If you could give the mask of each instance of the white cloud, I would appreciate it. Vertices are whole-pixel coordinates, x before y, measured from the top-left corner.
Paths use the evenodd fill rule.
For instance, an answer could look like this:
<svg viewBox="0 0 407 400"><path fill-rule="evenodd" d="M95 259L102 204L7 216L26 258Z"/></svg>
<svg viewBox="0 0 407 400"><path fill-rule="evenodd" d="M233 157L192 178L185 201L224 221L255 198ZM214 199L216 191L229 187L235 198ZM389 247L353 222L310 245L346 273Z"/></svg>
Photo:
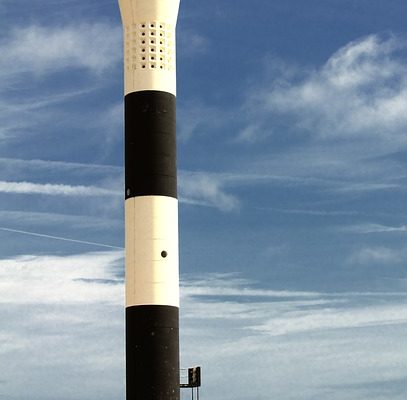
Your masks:
<svg viewBox="0 0 407 400"><path fill-rule="evenodd" d="M0 164L3 169L8 167L14 169L12 171L25 169L36 170L40 170L42 171L51 169L65 172L70 171L82 172L86 169L86 173L95 172L103 174L122 173L122 167L111 165L87 163L80 163L61 161L50 160L34 159L23 159L0 157Z"/></svg>
<svg viewBox="0 0 407 400"><path fill-rule="evenodd" d="M224 125L228 118L229 113L216 107L205 104L199 101L190 101L186 104L180 103L178 106L178 121L179 131L178 135L181 140L186 141L197 135L203 136Z"/></svg>
<svg viewBox="0 0 407 400"><path fill-rule="evenodd" d="M322 294L317 292L301 291L275 290L253 288L253 282L249 280L241 278L236 274L217 273L201 276L203 277L194 276L192 280L186 279L182 281L182 293L183 297L204 296L237 296L241 298L245 297L286 298L298 298L302 299L307 298L319 298Z"/></svg>
<svg viewBox="0 0 407 400"><path fill-rule="evenodd" d="M405 250L397 250L382 246L377 247L365 247L360 249L356 251L348 258L348 263L366 265L372 264L390 264L399 263L406 260L407 254Z"/></svg>
<svg viewBox="0 0 407 400"><path fill-rule="evenodd" d="M43 184L27 182L16 182L0 181L0 193L31 194L36 194L56 196L56 195L69 196L121 196L120 192L112 190L90 186L75 186L60 184Z"/></svg>
<svg viewBox="0 0 407 400"><path fill-rule="evenodd" d="M262 398L265 381L269 386L268 396L289 400L293 396L309 399L326 393L328 386L341 385L330 398L338 400L347 396L346 386L376 381L386 373L386 379L402 379L407 366L405 331L407 324L407 303L403 293L393 297L377 293L328 294L312 292L267 289L234 274L215 274L185 278L182 283L181 332L182 366L202 365L204 380L202 395L224 399ZM39 399L51 399L50 392L54 395L58 386L64 383L58 393L65 399L77 399L79 386L82 398L97 399L103 393L115 398L124 391L123 350L123 284L117 276L123 272L123 253L118 251L61 256L27 255L0 261L0 317L5 322L0 329L0 362L8 367L3 373L2 394L25 399L34 386ZM234 386L222 391L221 381L235 381ZM80 385L83 376L87 376L87 385ZM25 376L25 385L21 385L20 372Z"/></svg>
<svg viewBox="0 0 407 400"><path fill-rule="evenodd" d="M118 194L120 191L120 186L123 179L123 167L111 165L91 164L60 161L43 160L37 159L29 160L9 158L0 158L0 182L3 182L4 190L27 190L32 189L38 192L44 191L45 192L54 190L57 193L64 193L64 185L72 194L73 190L69 190L69 185L63 184L61 189L58 185L54 188L48 186L44 188L39 184L26 181L32 180L34 176L36 181L46 181L52 179L59 179L62 173L65 182L96 182L99 186L95 192L102 194L106 188L117 189ZM84 195L85 190L78 189ZM13 182L7 180L12 176ZM72 189L79 185L71 186ZM30 185L26 186L27 182ZM112 189L112 195L114 194Z"/></svg>
<svg viewBox="0 0 407 400"><path fill-rule="evenodd" d="M372 292L326 293L320 292L266 289L256 287L255 282L240 278L235 274L208 274L200 277L194 276L182 281L181 288L183 310L185 318L198 319L204 318L231 320L231 319L246 320L249 324L244 323L247 329L264 333L270 336L276 336L330 329L339 329L407 323L407 313L406 294L402 292L376 293ZM388 304L381 306L371 302L377 297L387 299ZM398 307L397 302L400 298L402 306Z"/></svg>
<svg viewBox="0 0 407 400"><path fill-rule="evenodd" d="M0 104L2 111L0 118L0 138L8 138L15 132L24 132L26 138L27 132L33 131L39 124L46 124L50 117L49 110L60 106L65 102L69 101L91 92L93 88L82 90L74 91L52 95L37 95L33 96L26 91L24 98L14 99L9 92L1 93L2 89L0 87ZM47 114L40 111L48 110ZM55 117L54 113L50 113Z"/></svg>
<svg viewBox="0 0 407 400"><path fill-rule="evenodd" d="M240 131L236 138L236 142L249 143L253 143L257 142L262 141L273 134L272 129L264 129L258 124L250 123Z"/></svg>
<svg viewBox="0 0 407 400"><path fill-rule="evenodd" d="M229 211L236 210L239 206L239 202L237 198L225 192L223 187L226 182L222 179L222 175L202 172L198 172L180 171L180 200L184 203L188 204L215 207L223 211Z"/></svg>
<svg viewBox="0 0 407 400"><path fill-rule="evenodd" d="M209 39L205 37L198 33L189 31L180 32L179 39L177 44L179 51L189 56L193 56L206 54L209 50L210 44Z"/></svg>
<svg viewBox="0 0 407 400"><path fill-rule="evenodd" d="M297 83L287 81L274 87L270 92L263 94L269 111L295 115L296 125L326 138L360 135L391 137L396 136L399 142L406 142L403 134L407 126L407 81L406 77L407 67L403 59L398 56L398 50L405 50L405 44L393 37L385 39L377 35L372 35L351 43L338 51L319 69L314 71Z"/></svg>
<svg viewBox="0 0 407 400"><path fill-rule="evenodd" d="M96 122L99 126L99 132L104 134L105 143L104 150L107 154L110 148L116 148L112 145L123 140L123 128L124 112L123 101L122 101L111 106L106 110Z"/></svg>
<svg viewBox="0 0 407 400"><path fill-rule="evenodd" d="M407 145L407 64L406 60L407 48L402 38L371 35L350 43L337 51L323 64L312 69L306 66L294 67L285 65L278 61L275 66L270 60L265 76L259 79L258 85L249 89L239 114L241 129L235 134L235 144L245 145L250 144L257 150L255 157L251 149L246 158L242 157L238 168L249 176L280 176L281 183L288 184L314 185L320 192L343 196L368 196L369 192L398 191L404 190L405 167L394 154L404 151Z"/></svg>
<svg viewBox="0 0 407 400"><path fill-rule="evenodd" d="M393 226L388 226L380 224L369 223L367 224L354 225L347 227L343 228L343 230L355 233L363 234L380 233L402 233L407 232L407 225Z"/></svg>
<svg viewBox="0 0 407 400"><path fill-rule="evenodd" d="M296 333L300 333L325 330L358 328L376 326L388 325L407 324L407 307L389 306L379 307L371 307L352 309L336 309L325 305L326 309L321 306L321 309L311 312L307 310L288 311L282 318L277 317L252 328L268 334L272 336L288 335Z"/></svg>
<svg viewBox="0 0 407 400"><path fill-rule="evenodd" d="M1 396L18 399L27 398L52 400L58 392L58 398L69 400L81 398L94 399L105 396L114 397L123 391L123 306L124 298L123 285L120 276L123 271L123 251L111 251L100 253L93 253L59 256L28 255L7 259L0 261L0 316L4 323L0 328L0 364L8 367L2 371ZM82 385L83 376L87 376L86 385ZM20 384L24 376L24 385Z"/></svg>
<svg viewBox="0 0 407 400"><path fill-rule="evenodd" d="M58 26L49 26L33 24L16 28L0 40L0 76L4 84L0 89L0 106L2 110L0 117L0 139L15 139L19 133L23 133L25 138L30 134L46 131L58 120L72 127L74 122L71 115L61 106L100 88L101 80L89 80L89 73L95 78L100 78L103 74L119 64L122 45L121 27L100 23L73 24ZM66 75L78 69L82 70L82 78L75 77L76 84L67 89L66 85L69 80ZM64 72L64 77L49 79L50 74ZM87 81L85 91L81 81L86 77ZM76 122L81 119L77 113ZM55 85L50 90L49 84ZM24 93L20 90L24 87ZM82 129L85 123L81 123Z"/></svg>
<svg viewBox="0 0 407 400"><path fill-rule="evenodd" d="M333 190L337 192L345 193L350 192L355 193L360 192L360 193L372 191L381 191L399 189L403 186L401 184L393 183L366 182L352 183L354 182L341 182L343 183Z"/></svg>
<svg viewBox="0 0 407 400"><path fill-rule="evenodd" d="M328 396L334 399L352 398L347 386L377 381L386 371L388 379L406 378L399 368L407 365L407 360L400 348L406 349L407 341L396 339L404 335L407 328L407 306L405 294L400 294L392 298L380 293L342 293L332 294L282 291L276 298L277 291L256 288L248 281L232 275L215 275L192 279L182 286L183 299L182 304L182 335L184 346L184 365L203 365L206 393L217 394L223 399L261 398L264 382L268 385L267 395L281 399L290 399L294 397L305 399ZM219 393L220 375L223 381L235 381L234 387ZM373 395L375 391L371 389L367 392ZM336 390L329 389L336 384Z"/></svg>
<svg viewBox="0 0 407 400"><path fill-rule="evenodd" d="M98 231L107 229L110 230L122 226L122 221L119 219L111 219L101 216L63 214L59 213L45 212L33 212L25 210L16 211L4 210L0 210L0 220L3 225L12 226L19 226L39 228L44 226L48 227L52 226L54 227L63 226L67 229L76 229L74 230L92 228L97 229Z"/></svg>
<svg viewBox="0 0 407 400"><path fill-rule="evenodd" d="M120 280L114 277L123 272L123 267L119 268L123 261L123 251L114 251L62 256L45 256L29 255L8 259L0 260L0 303L7 304L54 304L85 303L122 304L123 298L123 288Z"/></svg>
<svg viewBox="0 0 407 400"><path fill-rule="evenodd" d="M77 25L71 25L59 27L50 27L35 25L17 28L12 31L9 37L4 38L0 46L0 51L3 56L0 62L0 73L10 75L17 73L29 72L41 75L45 72L70 68L83 68L98 74L113 66L120 60L121 38L121 27L98 23L91 24L83 24Z"/></svg>

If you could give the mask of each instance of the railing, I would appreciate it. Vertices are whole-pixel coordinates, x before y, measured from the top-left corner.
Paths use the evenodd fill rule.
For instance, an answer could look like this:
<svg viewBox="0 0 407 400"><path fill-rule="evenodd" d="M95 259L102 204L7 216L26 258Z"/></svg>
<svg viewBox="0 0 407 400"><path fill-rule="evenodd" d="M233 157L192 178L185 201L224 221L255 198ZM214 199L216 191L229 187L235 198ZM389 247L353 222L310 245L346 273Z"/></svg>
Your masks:
<svg viewBox="0 0 407 400"><path fill-rule="evenodd" d="M198 367L194 367L186 369L180 369L180 388L191 388L191 399L194 400L194 389L196 389L196 396L197 400L199 400L199 388L201 385L201 366L196 366Z"/></svg>

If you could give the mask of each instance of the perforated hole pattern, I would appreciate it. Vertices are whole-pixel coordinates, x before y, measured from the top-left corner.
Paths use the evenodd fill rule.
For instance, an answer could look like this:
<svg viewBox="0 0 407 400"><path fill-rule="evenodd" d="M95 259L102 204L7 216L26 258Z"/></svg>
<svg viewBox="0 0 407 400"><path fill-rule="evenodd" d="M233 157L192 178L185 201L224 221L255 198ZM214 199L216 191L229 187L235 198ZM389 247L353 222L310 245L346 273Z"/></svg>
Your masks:
<svg viewBox="0 0 407 400"><path fill-rule="evenodd" d="M173 27L169 24L154 21L138 23L125 27L126 43L126 63L127 69L148 69L175 70L175 65L174 55L175 49Z"/></svg>

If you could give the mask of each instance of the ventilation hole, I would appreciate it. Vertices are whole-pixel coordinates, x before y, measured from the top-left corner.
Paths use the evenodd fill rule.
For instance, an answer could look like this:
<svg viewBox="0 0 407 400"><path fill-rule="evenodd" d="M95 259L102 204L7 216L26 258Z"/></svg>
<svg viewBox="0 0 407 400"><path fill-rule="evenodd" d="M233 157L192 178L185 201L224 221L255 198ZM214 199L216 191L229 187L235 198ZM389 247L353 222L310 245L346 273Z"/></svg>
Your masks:
<svg viewBox="0 0 407 400"><path fill-rule="evenodd" d="M151 60L155 60L155 57L153 56L152 55Z"/></svg>
<svg viewBox="0 0 407 400"><path fill-rule="evenodd" d="M143 69L147 67L146 66L144 63L142 66Z"/></svg>
<svg viewBox="0 0 407 400"><path fill-rule="evenodd" d="M143 33L140 35L145 36L145 32L141 32Z"/></svg>
<svg viewBox="0 0 407 400"><path fill-rule="evenodd" d="M156 41L152 40L151 39L150 44L155 44L155 42Z"/></svg>
<svg viewBox="0 0 407 400"><path fill-rule="evenodd" d="M161 257L164 258L166 258L168 254L166 251L162 251L161 253Z"/></svg>
<svg viewBox="0 0 407 400"><path fill-rule="evenodd" d="M145 40L142 40L141 43L144 44L145 44Z"/></svg>
<svg viewBox="0 0 407 400"><path fill-rule="evenodd" d="M154 28L154 24L150 24L150 27L153 28Z"/></svg>
<svg viewBox="0 0 407 400"><path fill-rule="evenodd" d="M145 28L145 24L142 24L141 27L144 28Z"/></svg>
<svg viewBox="0 0 407 400"><path fill-rule="evenodd" d="M150 48L151 53L152 52L155 52L155 49L154 48Z"/></svg>
<svg viewBox="0 0 407 400"><path fill-rule="evenodd" d="M151 32L150 35L153 36L156 34L153 32Z"/></svg>
<svg viewBox="0 0 407 400"><path fill-rule="evenodd" d="M155 68L155 64L151 64L151 68Z"/></svg>
<svg viewBox="0 0 407 400"><path fill-rule="evenodd" d="M143 56L142 59L143 60L145 60L147 58Z"/></svg>
<svg viewBox="0 0 407 400"><path fill-rule="evenodd" d="M145 51L144 47L141 51L144 53Z"/></svg>

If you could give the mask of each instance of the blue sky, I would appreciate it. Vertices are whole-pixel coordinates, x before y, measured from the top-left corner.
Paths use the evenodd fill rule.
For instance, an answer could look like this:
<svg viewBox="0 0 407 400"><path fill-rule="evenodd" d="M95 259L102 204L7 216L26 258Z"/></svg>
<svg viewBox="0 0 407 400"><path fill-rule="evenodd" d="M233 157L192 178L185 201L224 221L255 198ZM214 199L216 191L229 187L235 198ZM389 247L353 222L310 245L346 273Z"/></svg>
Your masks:
<svg viewBox="0 0 407 400"><path fill-rule="evenodd" d="M318 0L182 1L178 25L178 152L180 207L181 329L182 366L203 365L202 397L221 400L404 399L407 391L407 221L406 217L407 107L407 61L406 2L399 0ZM0 0L0 321L0 400L108 400L124 398L123 263L123 89L121 24L116 0Z"/></svg>

